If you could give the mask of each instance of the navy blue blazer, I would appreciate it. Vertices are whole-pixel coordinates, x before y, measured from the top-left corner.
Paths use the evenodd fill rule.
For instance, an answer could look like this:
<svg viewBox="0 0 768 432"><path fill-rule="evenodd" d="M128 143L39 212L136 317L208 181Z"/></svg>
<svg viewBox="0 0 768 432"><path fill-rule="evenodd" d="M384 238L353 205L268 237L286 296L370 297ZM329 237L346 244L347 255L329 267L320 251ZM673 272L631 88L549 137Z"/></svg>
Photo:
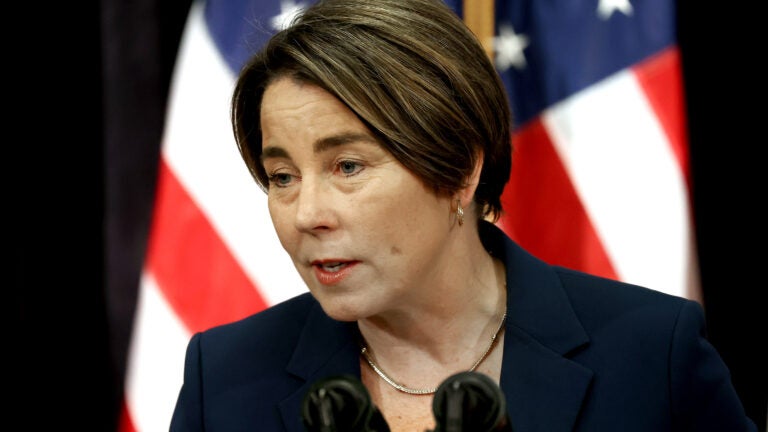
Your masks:
<svg viewBox="0 0 768 432"><path fill-rule="evenodd" d="M700 431L737 432L758 430L748 418L730 380L729 370L706 338L703 311L698 303L644 288L549 265L526 252L491 223L481 222L481 237L488 251L506 264L508 318L506 323L500 384L514 432L611 431ZM357 324L330 319L308 292L239 321L193 335L186 351L184 378L170 426L171 432L216 431L278 431L305 432L299 413L303 397L314 381L336 374L360 375Z"/></svg>

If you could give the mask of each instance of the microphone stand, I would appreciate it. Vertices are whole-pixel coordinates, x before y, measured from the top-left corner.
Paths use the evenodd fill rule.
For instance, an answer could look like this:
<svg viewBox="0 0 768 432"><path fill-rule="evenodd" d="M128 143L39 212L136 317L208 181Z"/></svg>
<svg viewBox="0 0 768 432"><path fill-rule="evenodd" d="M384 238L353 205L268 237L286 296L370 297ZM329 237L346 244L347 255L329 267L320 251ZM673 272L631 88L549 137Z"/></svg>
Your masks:
<svg viewBox="0 0 768 432"><path fill-rule="evenodd" d="M367 390L358 379L350 375L337 375L316 381L309 389L303 399L301 412L303 424L308 432L391 432L384 418L373 403Z"/></svg>
<svg viewBox="0 0 768 432"><path fill-rule="evenodd" d="M499 386L487 375L477 372L462 372L453 375L446 379L437 389L433 400L433 410L437 427L433 430L424 432L512 432L512 426L506 410L505 398Z"/></svg>

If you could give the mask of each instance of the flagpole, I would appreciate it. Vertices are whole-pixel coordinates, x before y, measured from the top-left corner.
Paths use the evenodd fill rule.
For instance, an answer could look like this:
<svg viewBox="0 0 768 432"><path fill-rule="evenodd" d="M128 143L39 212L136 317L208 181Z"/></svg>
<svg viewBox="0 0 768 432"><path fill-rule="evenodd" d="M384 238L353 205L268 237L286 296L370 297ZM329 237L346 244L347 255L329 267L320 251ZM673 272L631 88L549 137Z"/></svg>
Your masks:
<svg viewBox="0 0 768 432"><path fill-rule="evenodd" d="M463 10L464 20L466 24L475 34L480 41L485 50L486 54L492 59L494 58L493 45L494 29L494 0L464 0L463 5Z"/></svg>

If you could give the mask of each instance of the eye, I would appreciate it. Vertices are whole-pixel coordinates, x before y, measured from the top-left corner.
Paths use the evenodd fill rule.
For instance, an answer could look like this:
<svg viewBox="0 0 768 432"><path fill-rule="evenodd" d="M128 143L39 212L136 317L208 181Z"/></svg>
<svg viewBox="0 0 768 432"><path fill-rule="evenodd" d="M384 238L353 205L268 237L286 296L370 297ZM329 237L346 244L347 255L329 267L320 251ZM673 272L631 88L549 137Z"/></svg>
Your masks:
<svg viewBox="0 0 768 432"><path fill-rule="evenodd" d="M350 160L343 160L338 163L338 168L342 175L347 176L351 176L356 174L363 169L363 165L357 162Z"/></svg>
<svg viewBox="0 0 768 432"><path fill-rule="evenodd" d="M284 173L273 173L268 176L269 184L271 186L273 185L277 187L285 187L291 184L294 178L294 176L290 174Z"/></svg>

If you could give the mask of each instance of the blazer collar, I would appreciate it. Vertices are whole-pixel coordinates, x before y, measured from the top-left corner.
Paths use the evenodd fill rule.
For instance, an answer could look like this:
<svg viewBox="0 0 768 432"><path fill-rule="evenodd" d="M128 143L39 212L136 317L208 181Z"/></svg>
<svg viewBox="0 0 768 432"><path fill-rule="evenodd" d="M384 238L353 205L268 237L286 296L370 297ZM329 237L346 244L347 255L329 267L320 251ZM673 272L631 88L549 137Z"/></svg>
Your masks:
<svg viewBox="0 0 768 432"><path fill-rule="evenodd" d="M572 430L593 375L592 371L567 358L566 354L588 343L588 337L572 308L558 276L552 267L531 255L507 237L501 229L491 223L481 222L479 227L482 240L491 254L505 262L507 274L507 320L505 325L504 356L500 385L505 395L509 417L515 430L545 430L551 432L562 432ZM303 332L298 341L293 355L285 370L296 377L300 384L296 391L279 405L287 431L305 432L300 415L303 396L315 381L332 375L347 374L360 378L358 331L355 323L334 321L325 314L316 302L307 317Z"/></svg>

